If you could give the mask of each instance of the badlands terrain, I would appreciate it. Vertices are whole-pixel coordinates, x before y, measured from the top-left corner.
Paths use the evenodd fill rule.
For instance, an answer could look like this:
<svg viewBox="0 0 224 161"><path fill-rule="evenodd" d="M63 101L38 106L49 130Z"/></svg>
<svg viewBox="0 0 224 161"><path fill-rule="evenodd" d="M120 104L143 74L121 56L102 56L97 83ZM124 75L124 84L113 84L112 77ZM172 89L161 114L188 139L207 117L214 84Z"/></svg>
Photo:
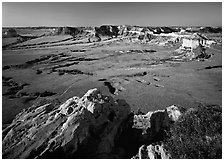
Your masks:
<svg viewBox="0 0 224 161"><path fill-rule="evenodd" d="M221 134L219 124L221 127L222 79L222 27L149 27L122 25L118 26L108 25L98 27L31 27L3 28L2 49L2 113L3 135L3 158L147 158L220 158L219 154L221 146L216 144L220 140ZM168 135L165 131L171 127L171 122L176 122L180 116L182 121L191 118L189 112L201 119L200 114L206 115L211 113L211 120L202 120L204 126L210 126L216 129L210 134L206 133L211 129L197 131L197 135L205 137L206 147L213 147L209 154L205 156L206 150L198 156L191 151L187 154L179 153L174 153L177 143L172 139L156 146L150 144L163 140ZM171 132L172 137L180 131L174 128ZM168 155L163 148L169 146L175 149L170 149ZM182 126L181 121L174 126ZM10 141L13 136L15 141Z"/></svg>

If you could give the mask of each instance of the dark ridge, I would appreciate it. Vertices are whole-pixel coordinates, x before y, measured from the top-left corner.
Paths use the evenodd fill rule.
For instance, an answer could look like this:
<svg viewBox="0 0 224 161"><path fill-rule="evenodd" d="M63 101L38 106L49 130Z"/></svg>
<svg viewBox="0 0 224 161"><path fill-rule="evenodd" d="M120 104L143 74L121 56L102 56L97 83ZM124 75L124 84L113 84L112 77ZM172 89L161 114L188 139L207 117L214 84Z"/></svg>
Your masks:
<svg viewBox="0 0 224 161"><path fill-rule="evenodd" d="M5 67L4 65L2 69L5 70L10 69L10 66L9 65L5 65Z"/></svg>
<svg viewBox="0 0 224 161"><path fill-rule="evenodd" d="M52 67L52 70L54 70L58 68L67 67L77 64L79 64L79 62L71 62L73 63L68 63L64 64L56 65Z"/></svg>
<svg viewBox="0 0 224 161"><path fill-rule="evenodd" d="M217 28L211 27L205 27L199 30L201 33L221 33L222 31L222 27L215 27Z"/></svg>
<svg viewBox="0 0 224 161"><path fill-rule="evenodd" d="M151 52L149 53L158 52L156 50L152 50L146 49L142 51L145 52Z"/></svg>
<svg viewBox="0 0 224 161"><path fill-rule="evenodd" d="M101 78L103 79L98 79L98 81L106 81L108 79Z"/></svg>
<svg viewBox="0 0 224 161"><path fill-rule="evenodd" d="M53 55L46 55L48 56L43 56L43 57L32 60L26 62L26 64L28 64L32 65L36 63L50 59L52 56Z"/></svg>
<svg viewBox="0 0 224 161"><path fill-rule="evenodd" d="M111 84L111 83L106 81L105 83L104 81L104 85L107 86L111 94L114 94L116 90L116 88L114 88Z"/></svg>
<svg viewBox="0 0 224 161"><path fill-rule="evenodd" d="M53 72L57 71L59 75L64 75L66 73L74 75L81 74L89 75L93 75L93 73L85 72L83 72L77 69L67 70L63 69L55 70L53 68L52 72Z"/></svg>
<svg viewBox="0 0 224 161"><path fill-rule="evenodd" d="M98 60L100 59L94 58L78 58L73 60L74 61L91 61Z"/></svg>
<svg viewBox="0 0 224 161"><path fill-rule="evenodd" d="M53 56L51 55L46 55L48 56L43 56L43 57L28 61L23 64L13 65L7 65L3 67L3 70L6 70L12 68L19 68L17 69L23 68L27 68L33 66L35 64L48 60Z"/></svg>
<svg viewBox="0 0 224 161"><path fill-rule="evenodd" d="M12 79L12 77L8 77L2 76L2 80L4 81L8 81Z"/></svg>
<svg viewBox="0 0 224 161"><path fill-rule="evenodd" d="M147 72L142 72L144 73L138 73L131 75L127 75L127 77L134 77L139 76L143 76L147 75Z"/></svg>
<svg viewBox="0 0 224 161"><path fill-rule="evenodd" d="M212 56L207 54L206 55L200 54L200 55L195 58L198 59L204 59L202 60L207 59L208 59Z"/></svg>
<svg viewBox="0 0 224 161"><path fill-rule="evenodd" d="M145 71L143 72L138 73L127 75L122 75L110 76L113 77L139 77L147 75L147 72ZM99 81L100 81L100 80L99 79ZM102 81L103 81L103 80L102 79Z"/></svg>
<svg viewBox="0 0 224 161"><path fill-rule="evenodd" d="M140 80L136 80L137 82L142 83L142 81Z"/></svg>
<svg viewBox="0 0 224 161"><path fill-rule="evenodd" d="M30 96L29 95L29 93L25 92L19 92L15 95L18 97Z"/></svg>
<svg viewBox="0 0 224 161"><path fill-rule="evenodd" d="M74 58L72 57L65 56L61 56L59 57L53 57L51 61L49 63L55 64L53 63L59 63L67 61L70 61Z"/></svg>
<svg viewBox="0 0 224 161"><path fill-rule="evenodd" d="M129 52L133 53L131 52L142 53L149 53L158 52L156 50L148 49L138 50L140 49L131 49L126 52Z"/></svg>
<svg viewBox="0 0 224 161"><path fill-rule="evenodd" d="M85 52L87 50L71 50L71 52Z"/></svg>
<svg viewBox="0 0 224 161"><path fill-rule="evenodd" d="M222 68L222 65L218 65L214 66L210 66L204 68L206 69L210 69L217 68Z"/></svg>

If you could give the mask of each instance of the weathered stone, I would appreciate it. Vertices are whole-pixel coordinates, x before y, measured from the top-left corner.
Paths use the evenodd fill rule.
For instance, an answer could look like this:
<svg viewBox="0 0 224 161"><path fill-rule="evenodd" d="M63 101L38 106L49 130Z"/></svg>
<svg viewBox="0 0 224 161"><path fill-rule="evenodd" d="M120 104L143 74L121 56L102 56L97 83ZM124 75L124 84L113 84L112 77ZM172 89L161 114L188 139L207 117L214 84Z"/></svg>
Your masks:
<svg viewBox="0 0 224 161"><path fill-rule="evenodd" d="M164 137L166 131L170 126L173 122L174 122L180 117L181 113L178 107L174 105L173 105L169 107L168 107L164 110L158 110L153 112L151 111L144 115L134 115L133 124L132 128L141 130L142 131L142 135L139 136L139 140L142 140L143 144L145 142L149 142L149 143L153 141L160 140Z"/></svg>
<svg viewBox="0 0 224 161"><path fill-rule="evenodd" d="M129 105L123 100L119 100L115 101L111 96L103 96L100 91L96 89L91 89L82 97L73 97L69 99L64 103L58 106L49 103L39 107L31 107L18 114L11 124L7 128L3 130L3 141L2 145L3 149L3 158L126 158L130 158L137 153L138 148L143 144L148 145L163 140L166 131L170 126L174 122L180 117L181 113L178 107L173 105L163 110L152 112L151 111L146 114L131 114ZM151 154L149 149L147 155Z"/></svg>
<svg viewBox="0 0 224 161"><path fill-rule="evenodd" d="M132 158L134 159L170 159L171 157L169 153L165 151L163 144L161 145L154 145L150 144L150 145L146 147L147 146L143 145L139 148L139 151L137 155Z"/></svg>
<svg viewBox="0 0 224 161"><path fill-rule="evenodd" d="M3 139L3 158L76 158L76 153L80 146L85 148L83 149L88 151L88 142L92 139L97 141L95 145L94 151L90 151L97 159L97 154L110 153L114 146L114 140L120 125L130 112L130 108L125 101L120 100L116 101L111 97L104 96L96 89L91 89L81 98L75 97L71 98L61 105L57 107L53 107L49 104L47 104L37 108L32 107L18 114L12 123L5 132L5 136ZM97 140L95 136L96 136L100 139Z"/></svg>

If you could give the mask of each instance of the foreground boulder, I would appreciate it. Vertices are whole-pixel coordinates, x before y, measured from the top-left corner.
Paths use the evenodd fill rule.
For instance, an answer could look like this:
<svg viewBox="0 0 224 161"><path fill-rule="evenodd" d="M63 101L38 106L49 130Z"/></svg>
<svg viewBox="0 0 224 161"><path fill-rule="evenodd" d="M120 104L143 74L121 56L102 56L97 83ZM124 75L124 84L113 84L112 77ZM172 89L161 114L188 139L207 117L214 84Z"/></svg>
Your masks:
<svg viewBox="0 0 224 161"><path fill-rule="evenodd" d="M142 115L134 115L133 124L132 129L137 129L141 132L138 138L142 144L155 142L158 141L162 140L165 137L166 133L166 132L173 123L178 120L182 113L181 113L179 108L177 106L173 105L169 107L168 107L164 110L150 111L146 114Z"/></svg>
<svg viewBox="0 0 224 161"><path fill-rule="evenodd" d="M71 98L61 105L57 107L53 107L50 103L36 108L30 108L23 111L15 118L10 126L3 131L3 141L2 145L3 149L3 158L71 158L84 157L79 155L83 153L82 150L88 152L89 157L94 157L98 158L102 154L110 154L114 146L114 140L120 125L127 117L130 112L130 108L126 102L122 100L115 101L112 97L104 96L96 89L91 89L81 98L75 97ZM95 146L90 148L93 144Z"/></svg>

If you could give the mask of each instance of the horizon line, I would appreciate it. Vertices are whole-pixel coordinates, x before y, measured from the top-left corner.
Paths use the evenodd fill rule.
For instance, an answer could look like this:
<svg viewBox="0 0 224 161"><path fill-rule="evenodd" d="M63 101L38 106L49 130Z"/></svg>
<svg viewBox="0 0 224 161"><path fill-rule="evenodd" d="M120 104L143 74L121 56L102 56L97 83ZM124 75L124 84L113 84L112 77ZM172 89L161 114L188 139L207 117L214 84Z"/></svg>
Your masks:
<svg viewBox="0 0 224 161"><path fill-rule="evenodd" d="M218 26L212 25L188 25L190 26L182 25L156 25L158 26L152 25L138 25L132 24L134 25L126 24L121 24L117 25L113 24L100 24L102 25L92 26L87 26L89 25L83 26L78 26L78 25L76 26L72 25L56 26L47 26L43 25L37 26L2 26L2 28L13 28L11 27L17 28L21 28L36 27L51 27L49 28L53 27L51 28L56 27L93 27L108 26L130 26L145 27L222 27L222 25L216 25Z"/></svg>

